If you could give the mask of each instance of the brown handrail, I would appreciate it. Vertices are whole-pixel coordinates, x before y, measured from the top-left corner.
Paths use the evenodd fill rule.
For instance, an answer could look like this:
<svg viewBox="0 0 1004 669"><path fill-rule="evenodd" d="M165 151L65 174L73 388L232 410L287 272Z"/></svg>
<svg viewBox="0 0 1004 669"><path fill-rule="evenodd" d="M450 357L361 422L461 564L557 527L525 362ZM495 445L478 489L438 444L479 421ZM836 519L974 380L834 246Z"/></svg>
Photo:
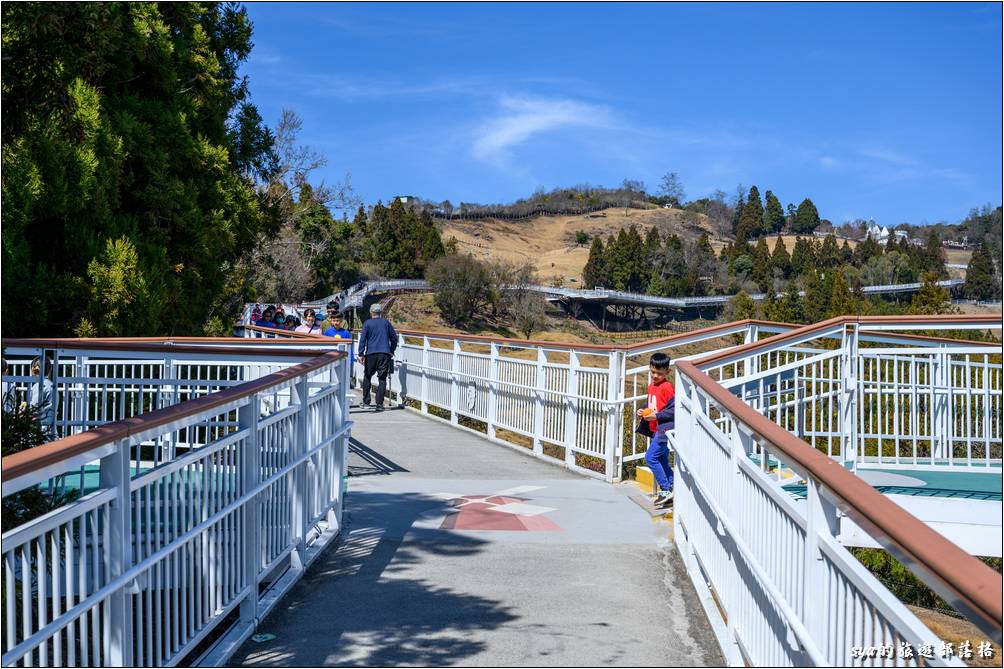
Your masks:
<svg viewBox="0 0 1004 669"><path fill-rule="evenodd" d="M755 325L776 328L789 328L789 332L776 335L780 336L805 328L812 328L851 317L839 317L818 323L804 326L786 323L756 319L748 319L709 326L690 331L632 343L614 344L567 343L538 340L528 340L471 334L404 329L397 330L401 335L457 339L479 343L491 343L508 344L535 347L605 351L633 351L661 344L668 344L698 335L727 330L736 326ZM889 333L884 336L901 338L908 341L935 343L958 343L963 340L899 333ZM296 338L319 338L323 335L311 335L280 330L284 335L292 335ZM923 323L927 321L909 317L891 317L904 319L903 324ZM243 327L262 332L274 332L277 330L251 325L243 325ZM967 344L993 346L1000 345L992 342L978 342L965 340ZM269 339L251 339L250 341L282 342L282 339L271 338ZM871 322L866 319L890 317L859 317L864 322ZM970 318L979 319L986 320L987 316L974 316ZM769 341L765 339L755 343Z"/></svg>
<svg viewBox="0 0 1004 669"><path fill-rule="evenodd" d="M921 325L950 322L981 324L992 323L999 324L999 317L982 315L956 316L952 315L920 316L840 316L800 327L753 342L713 353L695 360L696 364L704 366L720 362L725 359L745 356L752 352L805 336L814 332L821 332L839 326L851 324L884 323L892 323L902 325ZM1000 347L1000 342L982 342L897 333L876 333L862 333L863 336L893 336L910 341L937 343L962 343L975 346Z"/></svg>
<svg viewBox="0 0 1004 669"><path fill-rule="evenodd" d="M881 544L901 556L928 576L935 590L949 601L959 603L984 624L985 631L995 629L999 639L1004 616L1001 599L1003 584L1001 575L960 548L872 487L839 463L765 417L720 385L690 361L678 361L676 369L703 390L725 411L812 476L845 512L866 529Z"/></svg>
<svg viewBox="0 0 1004 669"><path fill-rule="evenodd" d="M204 412L267 389L303 374L316 370L345 356L342 351L332 351L317 355L304 362L251 381L174 405L111 423L105 424L91 430L54 441L2 458L0 462L0 474L6 480L26 475L65 460L88 452L117 440Z"/></svg>
<svg viewBox="0 0 1004 669"><path fill-rule="evenodd" d="M209 338L211 343L221 345L205 346L197 346L185 345L192 342L185 342L179 345L173 344L171 340L155 339L147 341L96 339L3 339L0 343L4 348L8 346L30 348L67 350L100 348L117 351L132 352L208 354L215 353L240 356L261 355L261 350L251 351L236 342L243 341L233 338ZM280 349L268 353L281 357L303 357L311 355L312 351L296 350L284 350Z"/></svg>

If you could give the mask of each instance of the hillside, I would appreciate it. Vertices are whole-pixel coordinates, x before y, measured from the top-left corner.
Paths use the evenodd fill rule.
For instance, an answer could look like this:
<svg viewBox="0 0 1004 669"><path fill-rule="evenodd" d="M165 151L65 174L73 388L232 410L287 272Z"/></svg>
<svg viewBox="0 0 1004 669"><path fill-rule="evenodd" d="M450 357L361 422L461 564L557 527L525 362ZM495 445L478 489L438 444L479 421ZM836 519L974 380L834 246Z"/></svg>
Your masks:
<svg viewBox="0 0 1004 669"><path fill-rule="evenodd" d="M457 220L437 224L445 241L455 236L461 251L470 252L480 259L501 258L516 261L530 260L537 268L540 280L550 283L553 277L560 276L565 285L576 286L581 282L581 272L588 258L589 244L578 246L575 241L575 233L581 231L592 237L599 235L604 239L633 224L637 226L643 237L652 226L657 227L663 236L672 232L686 239L698 237L703 231L713 238L715 234L704 215L675 209L636 209L610 208L588 214L567 216L541 216L530 220L517 222L494 220L469 221Z"/></svg>

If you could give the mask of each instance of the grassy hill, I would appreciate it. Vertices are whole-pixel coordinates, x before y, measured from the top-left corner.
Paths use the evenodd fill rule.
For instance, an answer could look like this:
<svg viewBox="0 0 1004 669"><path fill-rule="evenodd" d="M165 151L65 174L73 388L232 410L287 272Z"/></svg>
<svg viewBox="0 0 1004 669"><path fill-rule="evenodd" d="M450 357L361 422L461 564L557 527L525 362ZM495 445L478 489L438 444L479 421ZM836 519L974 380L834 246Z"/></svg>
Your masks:
<svg viewBox="0 0 1004 669"><path fill-rule="evenodd" d="M604 241L608 236L635 224L643 237L651 227L656 226L663 236L672 232L685 239L696 238L705 231L713 238L715 234L704 215L675 209L636 209L610 208L584 215L544 216L518 222L494 220L467 221L457 220L438 223L444 241L455 236L461 251L471 253L479 259L501 258L516 261L529 260L537 269L540 280L550 283L554 277L560 277L565 286L578 286L581 281L581 273L589 255L589 244L576 245L576 232L585 232L591 238L599 234Z"/></svg>

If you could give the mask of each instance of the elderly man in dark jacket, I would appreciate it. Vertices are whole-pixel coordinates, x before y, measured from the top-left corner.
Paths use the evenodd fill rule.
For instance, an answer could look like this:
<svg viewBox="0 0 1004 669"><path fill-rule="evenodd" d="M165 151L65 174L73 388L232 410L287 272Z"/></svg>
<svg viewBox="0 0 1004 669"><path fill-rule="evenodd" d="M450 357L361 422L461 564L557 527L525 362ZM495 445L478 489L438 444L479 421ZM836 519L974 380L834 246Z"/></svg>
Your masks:
<svg viewBox="0 0 1004 669"><path fill-rule="evenodd" d="M391 371L393 356L398 343L398 335L390 322L382 317L382 306L374 303L370 308L371 317L364 323L359 342L359 362L364 366L364 377L362 381L362 406L370 406L371 380L374 373L379 377L376 393L375 411L383 411L387 377Z"/></svg>

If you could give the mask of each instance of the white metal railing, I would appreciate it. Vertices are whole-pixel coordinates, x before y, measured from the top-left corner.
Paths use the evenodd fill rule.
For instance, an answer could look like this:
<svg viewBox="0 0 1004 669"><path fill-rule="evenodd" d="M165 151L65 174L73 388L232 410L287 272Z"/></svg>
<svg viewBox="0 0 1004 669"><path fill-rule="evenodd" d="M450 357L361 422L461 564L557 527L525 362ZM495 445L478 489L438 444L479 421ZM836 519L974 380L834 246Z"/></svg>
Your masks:
<svg viewBox="0 0 1004 669"><path fill-rule="evenodd" d="M3 534L3 666L155 666L176 664L198 651L206 664L222 663L340 529L350 426L346 396L350 362L340 353L290 355L259 363L243 353L179 350L154 363L148 350L117 351L114 344L101 351L96 343L72 376L64 375L61 395L72 408L65 426L74 435L4 459L4 498L35 485L78 490L79 498ZM78 384L91 394L114 396L115 402L81 402L73 394ZM113 420L95 431L79 431L107 417ZM186 365L203 371L190 376L176 373ZM173 363L175 374L170 380L161 375ZM67 363L62 351L55 355L60 367ZM115 390L115 373L127 374ZM116 413L102 413L106 405L119 407ZM207 636L224 633L210 645Z"/></svg>
<svg viewBox="0 0 1004 669"><path fill-rule="evenodd" d="M428 333L402 333L395 357L396 370L390 380L389 389L422 413L447 419L453 424L472 426L492 440L521 449L584 474L614 482L622 477L622 464L643 458L648 442L634 433L635 411L647 402L648 356L657 349L675 354L700 343L739 336L740 341L756 336L757 327L769 332L784 331L792 326L743 322L709 328L631 347L589 346Z"/></svg>
<svg viewBox="0 0 1004 669"><path fill-rule="evenodd" d="M921 657L918 649L939 640L840 544L842 519L853 521L992 637L1000 640L1000 577L849 472L849 468L903 464L912 467L1001 472L1001 416L1000 347L887 334L893 323L835 321L676 364L677 421L672 443L676 456L675 540L730 664L750 665L855 664L872 661L879 664L958 663L958 658ZM895 655L870 659L852 654L855 647L890 647ZM797 498L783 488L786 473L805 483L806 498ZM895 323L899 329L935 329L950 319ZM987 327L961 317L954 327Z"/></svg>

